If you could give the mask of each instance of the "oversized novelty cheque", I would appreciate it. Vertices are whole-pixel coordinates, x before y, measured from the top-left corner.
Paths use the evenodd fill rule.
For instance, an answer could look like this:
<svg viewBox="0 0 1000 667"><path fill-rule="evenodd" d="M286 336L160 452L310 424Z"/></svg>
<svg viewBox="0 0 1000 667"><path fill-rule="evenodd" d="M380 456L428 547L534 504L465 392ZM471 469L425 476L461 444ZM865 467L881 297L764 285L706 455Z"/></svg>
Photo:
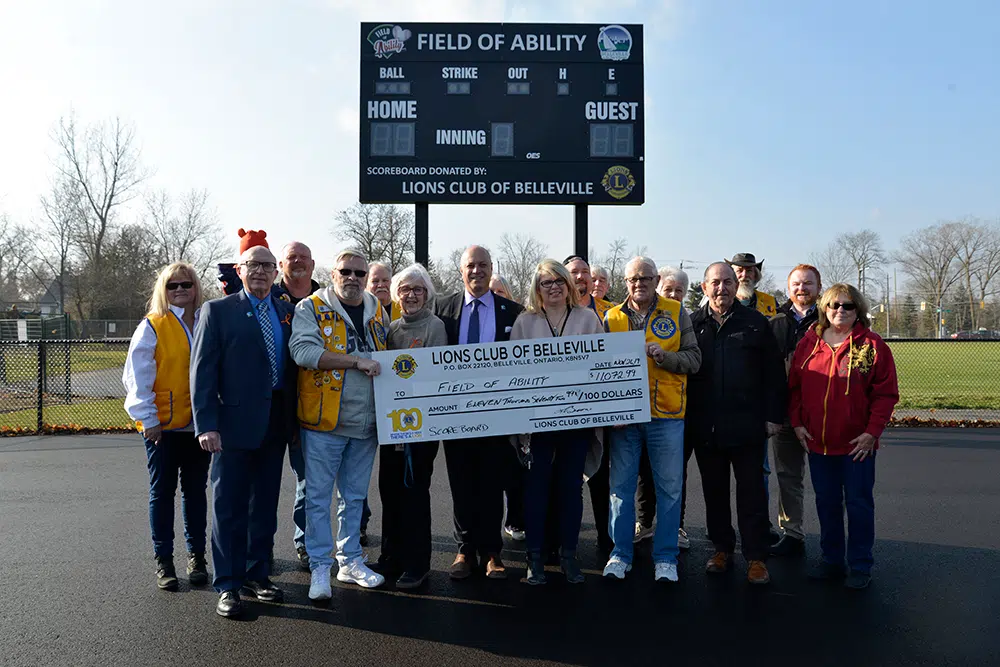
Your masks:
<svg viewBox="0 0 1000 667"><path fill-rule="evenodd" d="M374 379L378 440L381 445L491 436L650 422L648 377L643 332L630 332L377 352L373 356L381 365L381 374Z"/></svg>

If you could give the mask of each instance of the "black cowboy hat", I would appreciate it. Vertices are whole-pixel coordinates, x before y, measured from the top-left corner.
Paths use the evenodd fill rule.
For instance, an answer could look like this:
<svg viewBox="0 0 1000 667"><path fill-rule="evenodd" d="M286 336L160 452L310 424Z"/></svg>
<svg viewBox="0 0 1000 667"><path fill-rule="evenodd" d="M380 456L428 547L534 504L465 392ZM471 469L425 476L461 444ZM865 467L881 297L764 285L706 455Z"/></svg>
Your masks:
<svg viewBox="0 0 1000 667"><path fill-rule="evenodd" d="M756 266L757 270L762 270L764 260L757 262L754 254L750 253L736 253L731 260L725 260L731 265L745 267Z"/></svg>

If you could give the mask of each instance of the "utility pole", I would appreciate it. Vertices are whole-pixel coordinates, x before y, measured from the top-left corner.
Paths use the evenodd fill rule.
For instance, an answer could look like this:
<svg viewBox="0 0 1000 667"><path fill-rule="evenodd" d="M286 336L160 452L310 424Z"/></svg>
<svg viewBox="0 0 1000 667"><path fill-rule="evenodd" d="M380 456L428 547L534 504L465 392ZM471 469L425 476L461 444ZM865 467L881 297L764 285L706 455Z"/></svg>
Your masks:
<svg viewBox="0 0 1000 667"><path fill-rule="evenodd" d="M886 273L886 335L887 339L890 335L891 307L891 295L889 291L889 280L888 273Z"/></svg>

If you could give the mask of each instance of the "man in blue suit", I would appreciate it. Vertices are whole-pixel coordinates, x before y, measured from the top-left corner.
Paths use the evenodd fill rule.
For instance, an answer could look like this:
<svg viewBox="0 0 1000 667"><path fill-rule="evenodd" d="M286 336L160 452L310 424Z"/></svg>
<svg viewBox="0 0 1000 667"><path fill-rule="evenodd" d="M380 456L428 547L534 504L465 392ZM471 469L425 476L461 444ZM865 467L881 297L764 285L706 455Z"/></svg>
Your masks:
<svg viewBox="0 0 1000 667"><path fill-rule="evenodd" d="M241 590L263 601L280 602L284 594L270 580L269 558L277 525L277 511L285 444L298 438L295 415L296 369L288 354L293 306L269 294L278 270L276 260L266 246L254 246L242 254L237 268L244 287L239 292L204 304L194 340L191 365L191 390L195 428L201 447L214 454L211 475L214 500L212 542L215 590L220 594L216 613L231 618L242 613Z"/></svg>

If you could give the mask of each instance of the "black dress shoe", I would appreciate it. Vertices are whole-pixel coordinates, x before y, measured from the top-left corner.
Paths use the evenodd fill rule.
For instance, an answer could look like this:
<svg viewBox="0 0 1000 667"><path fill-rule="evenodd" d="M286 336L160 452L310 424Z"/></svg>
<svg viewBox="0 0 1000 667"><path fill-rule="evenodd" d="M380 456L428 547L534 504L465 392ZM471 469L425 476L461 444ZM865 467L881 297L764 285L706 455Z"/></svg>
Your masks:
<svg viewBox="0 0 1000 667"><path fill-rule="evenodd" d="M225 591L220 595L216 610L218 615L228 618L232 618L240 615L243 609L243 605L239 595L236 591Z"/></svg>
<svg viewBox="0 0 1000 667"><path fill-rule="evenodd" d="M306 571L310 571L310 561L308 553L306 548L303 544L296 547L296 554L301 568Z"/></svg>
<svg viewBox="0 0 1000 667"><path fill-rule="evenodd" d="M193 552L189 554L187 569L190 584L194 586L205 586L208 582L207 564L205 558L204 553L197 553Z"/></svg>
<svg viewBox="0 0 1000 667"><path fill-rule="evenodd" d="M246 581L243 586L243 589L257 598L258 600L268 602L283 602L283 592L272 582L268 579L256 581Z"/></svg>
<svg viewBox="0 0 1000 667"><path fill-rule="evenodd" d="M171 557L164 557L156 556L157 572L157 586L162 590L174 591L178 590L178 582L174 565Z"/></svg>
<svg viewBox="0 0 1000 667"><path fill-rule="evenodd" d="M775 544L770 548L770 555L778 557L803 557L805 553L804 541L786 534Z"/></svg>

